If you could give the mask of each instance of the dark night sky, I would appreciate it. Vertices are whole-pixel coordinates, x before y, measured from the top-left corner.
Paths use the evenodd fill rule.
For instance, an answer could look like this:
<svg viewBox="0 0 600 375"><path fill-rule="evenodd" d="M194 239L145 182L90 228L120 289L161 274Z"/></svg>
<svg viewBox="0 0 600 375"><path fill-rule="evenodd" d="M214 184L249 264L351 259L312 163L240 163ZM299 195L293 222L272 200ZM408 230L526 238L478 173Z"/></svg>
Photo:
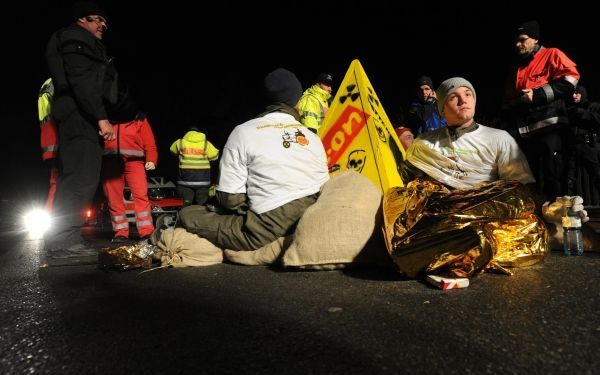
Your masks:
<svg viewBox="0 0 600 375"><path fill-rule="evenodd" d="M475 5L464 2L410 2L370 0L360 5L355 2L322 1L238 2L231 1L207 2L159 2L152 5L137 1L99 1L109 14L109 31L105 37L107 48L115 58L117 69L130 85L136 101L146 110L152 123L160 154L158 175L172 175L176 168L176 160L168 155L168 146L192 124L202 127L217 147L221 149L232 127L259 112L262 105L262 79L269 70L282 66L296 73L306 89L317 74L323 71L331 72L339 85L352 59L359 59L390 118L409 102L414 92L414 79L423 74L430 75L436 84L452 76L463 76L472 82L477 92L479 118L492 118L499 105L502 87L512 56L512 32L520 22L535 18L541 23L541 44L560 48L577 63L592 98L600 98L600 73L593 70L597 63L591 48L598 36L596 17L584 9L546 9L547 2L506 1L493 3L481 1ZM14 14L4 14L2 29L4 93L0 102L0 115L5 130L2 142L4 175L0 198L40 197L46 186L47 172L42 166L37 119L37 90L48 74L44 59L45 45L52 32L69 23L70 2L51 2L18 5ZM6 137L8 127L17 137Z"/></svg>

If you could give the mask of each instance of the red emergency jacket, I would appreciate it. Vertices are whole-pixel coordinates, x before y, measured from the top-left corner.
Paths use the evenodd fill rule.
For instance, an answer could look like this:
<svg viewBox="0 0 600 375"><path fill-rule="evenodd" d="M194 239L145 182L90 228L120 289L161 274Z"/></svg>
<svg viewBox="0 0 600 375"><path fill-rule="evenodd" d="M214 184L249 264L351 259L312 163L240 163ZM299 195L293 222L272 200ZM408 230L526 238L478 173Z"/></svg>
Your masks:
<svg viewBox="0 0 600 375"><path fill-rule="evenodd" d="M564 98L570 96L578 82L580 76L575 63L557 48L547 48L541 47L538 51L534 52L529 63L518 66L513 77L513 85L508 88L506 95L507 101L513 101L520 96L523 89L533 89L533 103L529 105L521 105L514 108L520 119L518 126L521 136L526 137L546 128L550 128L562 124L567 124L568 122Z"/></svg>
<svg viewBox="0 0 600 375"><path fill-rule="evenodd" d="M48 117L40 123L41 133L40 142L42 150L42 156L43 160L53 159L57 157L58 145L58 136L57 129L56 125L54 121L51 117Z"/></svg>
<svg viewBox="0 0 600 375"><path fill-rule="evenodd" d="M144 118L112 125L115 136L115 140L109 141L105 140L104 145L104 155L119 154L128 159L143 159L147 162L153 162L156 166L158 157L157 148L151 127L146 118Z"/></svg>

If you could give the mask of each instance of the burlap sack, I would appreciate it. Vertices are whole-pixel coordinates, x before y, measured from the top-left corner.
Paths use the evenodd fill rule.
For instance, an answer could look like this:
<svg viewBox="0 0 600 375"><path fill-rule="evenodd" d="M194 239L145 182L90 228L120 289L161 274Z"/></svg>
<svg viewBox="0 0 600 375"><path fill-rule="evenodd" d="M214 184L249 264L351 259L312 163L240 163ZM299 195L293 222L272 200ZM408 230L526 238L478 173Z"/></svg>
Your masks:
<svg viewBox="0 0 600 375"><path fill-rule="evenodd" d="M222 263L223 259L223 251L207 240L187 231L182 228L171 228L163 231L158 244L160 251L161 266L172 266L176 267L197 266L204 266Z"/></svg>
<svg viewBox="0 0 600 375"><path fill-rule="evenodd" d="M279 259L282 253L290 244L294 236L290 235L291 236L281 237L271 243L253 251L240 251L225 249L224 252L224 258L230 262L243 265L270 265L276 263Z"/></svg>
<svg viewBox="0 0 600 375"><path fill-rule="evenodd" d="M382 196L379 189L367 178L354 171L349 170L337 175L325 184L316 203L309 207L300 219L295 232L293 241L285 252L282 260L285 267L294 267L325 270L339 268L356 261L378 263L382 256L389 260L385 247L365 247L372 235L381 236L378 224L378 212L380 208Z"/></svg>

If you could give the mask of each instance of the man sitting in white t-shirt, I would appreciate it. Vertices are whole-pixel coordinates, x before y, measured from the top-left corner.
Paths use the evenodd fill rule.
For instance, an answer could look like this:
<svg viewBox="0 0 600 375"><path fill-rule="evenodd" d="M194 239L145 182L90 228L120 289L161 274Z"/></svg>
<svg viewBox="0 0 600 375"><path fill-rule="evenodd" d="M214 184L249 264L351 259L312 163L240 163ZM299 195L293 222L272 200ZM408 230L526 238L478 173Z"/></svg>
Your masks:
<svg viewBox="0 0 600 375"><path fill-rule="evenodd" d="M447 127L424 133L414 140L406 155L407 167L413 166L435 179L453 188L470 189L479 183L495 181L499 179L516 180L524 184L529 184L535 182L526 159L513 137L503 130L496 129L477 124L474 120L476 100L476 93L470 82L463 78L455 77L442 82L437 91L439 111L448 123ZM412 179L410 173L415 173L414 168L404 168L405 181Z"/></svg>
<svg viewBox="0 0 600 375"><path fill-rule="evenodd" d="M437 93L439 111L447 121L447 127L424 133L414 140L406 153L406 160L401 166L401 172L404 182L426 175L452 188L463 189L470 189L483 182L490 182L498 180L515 180L525 184L536 183L526 158L513 137L505 131L484 126L474 122L476 99L475 90L469 81L459 76L445 80L438 88ZM544 197L537 197L545 219L556 224L560 217L556 213L562 210L561 196L553 203L547 202L541 207ZM578 211L584 222L589 219L580 198L579 199L573 209Z"/></svg>
<svg viewBox="0 0 600 375"><path fill-rule="evenodd" d="M295 107L302 93L301 85L296 76L282 67L268 74L264 81L266 97L270 104L263 114L236 127L230 135L224 147L220 163L220 176L217 188L217 197L220 206L218 210L212 210L204 206L189 206L181 210L179 216L179 225L222 248L237 250L255 250L282 236L290 234L306 209L315 202L321 187L329 178L324 148L319 137L302 125Z"/></svg>

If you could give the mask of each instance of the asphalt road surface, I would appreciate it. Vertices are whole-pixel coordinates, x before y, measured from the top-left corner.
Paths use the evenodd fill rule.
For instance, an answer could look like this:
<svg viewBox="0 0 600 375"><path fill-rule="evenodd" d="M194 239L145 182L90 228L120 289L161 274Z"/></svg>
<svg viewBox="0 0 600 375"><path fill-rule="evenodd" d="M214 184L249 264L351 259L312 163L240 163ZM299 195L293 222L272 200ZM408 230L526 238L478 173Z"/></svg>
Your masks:
<svg viewBox="0 0 600 375"><path fill-rule="evenodd" d="M443 291L418 281L405 279L393 269L367 268L345 271L293 272L265 267L250 267L227 264L196 268L164 269L144 273L134 270L122 272L98 270L94 265L40 268L39 258L42 242L17 233L3 234L0 238L0 374L272 374L488 374L600 374L600 254L587 253L580 257L566 257L557 252L549 254L542 264L516 270L515 275L483 274L473 279L469 288Z"/></svg>

